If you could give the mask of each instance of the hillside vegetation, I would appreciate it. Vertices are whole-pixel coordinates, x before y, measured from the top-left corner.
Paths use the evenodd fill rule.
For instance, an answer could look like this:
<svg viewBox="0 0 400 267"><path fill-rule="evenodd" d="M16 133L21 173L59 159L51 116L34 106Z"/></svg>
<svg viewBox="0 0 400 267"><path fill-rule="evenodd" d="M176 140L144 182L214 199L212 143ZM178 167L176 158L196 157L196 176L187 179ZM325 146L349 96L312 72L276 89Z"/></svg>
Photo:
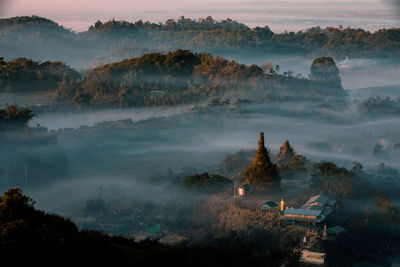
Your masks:
<svg viewBox="0 0 400 267"><path fill-rule="evenodd" d="M80 78L80 74L76 71L61 62L57 62L47 61L43 63L24 58L19 58L7 62L2 58L0 56L0 92L18 92L31 93L41 91L53 90L57 88L60 82L69 82L72 80Z"/></svg>
<svg viewBox="0 0 400 267"><path fill-rule="evenodd" d="M309 100L324 99L330 96L339 97L346 95L340 83L328 80L310 80L302 78L296 78L289 75L280 75L274 72L265 73L259 66L255 65L248 66L219 57L214 57L210 54L204 53L196 54L186 50L179 50L165 54L155 53L146 54L140 57L100 66L88 71L81 80L75 83L61 83L54 95L72 99L75 104L92 105L108 105L124 107L129 106L145 106L172 105L194 103L202 101L208 101L210 97L215 97L237 99L249 99L258 101L304 99Z"/></svg>
<svg viewBox="0 0 400 267"><path fill-rule="evenodd" d="M229 19L217 21L211 17L195 20L182 17L176 20L170 19L163 23L153 23L140 20L136 22L118 21L112 20L105 22L98 21L85 32L77 33L70 31L50 20L35 16L30 17L19 17L0 19L0 47L2 52L12 57L17 57L23 55L27 57L49 56L64 61L73 60L86 66L96 64L100 62L110 62L139 56L145 53L169 51L179 48L198 52L202 51L223 56L242 54L245 49L247 54L261 53L266 54L295 54L314 58L323 55L328 55L336 58L357 57L398 57L400 53L400 29L396 28L379 30L371 33L362 29L335 27L320 28L316 27L297 32L273 33L268 26L251 28L243 24Z"/></svg>

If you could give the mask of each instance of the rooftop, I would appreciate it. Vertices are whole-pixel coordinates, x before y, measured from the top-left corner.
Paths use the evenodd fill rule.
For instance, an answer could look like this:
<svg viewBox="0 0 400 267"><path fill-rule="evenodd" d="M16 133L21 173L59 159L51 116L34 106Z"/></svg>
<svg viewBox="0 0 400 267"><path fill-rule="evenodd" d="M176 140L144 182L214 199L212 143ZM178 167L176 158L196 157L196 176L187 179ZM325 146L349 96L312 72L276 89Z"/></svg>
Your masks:
<svg viewBox="0 0 400 267"><path fill-rule="evenodd" d="M315 216L315 217L319 216L322 212L321 210L317 210L303 209L287 209L283 212L285 216L286 215L298 215L311 216Z"/></svg>
<svg viewBox="0 0 400 267"><path fill-rule="evenodd" d="M283 212L284 216L280 220L294 221L311 222L319 223L325 220L330 213L332 213L333 209L332 207L336 202L335 200L323 195L317 195L310 198L301 208L297 209L287 209Z"/></svg>

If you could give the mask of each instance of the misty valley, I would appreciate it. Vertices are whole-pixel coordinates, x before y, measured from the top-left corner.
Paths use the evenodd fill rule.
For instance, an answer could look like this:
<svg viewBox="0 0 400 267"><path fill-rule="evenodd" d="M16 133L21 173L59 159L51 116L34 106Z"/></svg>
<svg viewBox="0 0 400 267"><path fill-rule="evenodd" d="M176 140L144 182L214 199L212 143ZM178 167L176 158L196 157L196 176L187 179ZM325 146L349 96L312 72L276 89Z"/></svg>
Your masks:
<svg viewBox="0 0 400 267"><path fill-rule="evenodd" d="M87 32L75 33L47 19L33 16L0 19L0 191L5 192L0 198L0 256L8 266L18 266L40 261L49 266L113 266L170 264L196 266L315 266L393 266L400 261L400 81L400 31L397 27L373 32L342 27L314 28L298 32L273 33L267 26L252 28L232 20L217 21L209 17L198 20L182 18L161 23L116 21L96 22Z"/></svg>

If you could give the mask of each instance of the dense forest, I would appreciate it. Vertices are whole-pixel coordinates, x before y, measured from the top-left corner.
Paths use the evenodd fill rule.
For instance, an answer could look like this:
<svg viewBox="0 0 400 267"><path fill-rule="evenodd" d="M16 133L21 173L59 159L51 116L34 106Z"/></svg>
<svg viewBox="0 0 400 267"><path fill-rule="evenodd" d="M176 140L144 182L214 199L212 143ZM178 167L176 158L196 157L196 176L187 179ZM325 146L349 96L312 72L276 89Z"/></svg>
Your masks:
<svg viewBox="0 0 400 267"><path fill-rule="evenodd" d="M47 62L41 63L21 58L3 63L0 67L0 90L7 92L19 92L50 91L52 96L59 100L68 100L80 105L102 105L122 107L172 105L194 103L206 101L213 97L232 99L268 100L281 101L297 99L318 100L333 96L337 97L346 95L341 85L339 73L334 61L329 57L322 58L312 64L312 73L319 73L308 79L301 77L293 77L291 73L278 74L274 68L270 66L261 67L254 65L249 66L232 61L206 53L195 53L185 50L178 50L167 54L155 53L146 54L140 57L100 66L89 70L81 77L79 73L59 62Z"/></svg>
<svg viewBox="0 0 400 267"><path fill-rule="evenodd" d="M140 20L134 23L112 20L105 22L98 21L85 32L76 33L65 28L48 19L34 16L30 17L17 17L0 20L0 50L11 58L22 56L40 58L49 57L64 61L70 60L81 66L95 65L102 62L111 62L134 57L150 52L164 52L174 50L178 48L200 52L205 52L227 57L242 54L293 54L307 56L312 58L325 55L337 58L356 57L398 57L400 53L400 30L396 28L388 29L382 29L372 33L361 29L334 27L323 28L317 27L302 31L296 32L273 33L268 26L251 28L245 25L229 19L217 21L210 17L204 19L194 20L183 17L176 20L170 19L163 23L158 23L145 22Z"/></svg>
<svg viewBox="0 0 400 267"><path fill-rule="evenodd" d="M400 33L399 29L383 29L373 33L359 29L329 27L324 29L319 27L311 28L305 31L293 32L288 32L277 34L271 31L268 26L251 28L245 25L229 19L219 22L210 17L204 19L194 20L182 17L177 20L171 19L159 24L140 21L133 23L112 20L104 23L99 21L89 28L88 36L117 37L119 32L130 33L125 39L136 39L137 35L146 34L161 45L163 39L169 42L173 40L172 47L181 47L187 49L197 49L204 50L207 46L216 49L256 49L262 52L312 54L318 52L340 57L347 56L384 56L388 53L393 56L393 52L398 53ZM161 50L169 48L161 46Z"/></svg>
<svg viewBox="0 0 400 267"><path fill-rule="evenodd" d="M58 85L61 81L66 82L80 78L79 73L61 62L55 62L47 61L43 63L24 58L18 58L14 60L6 62L4 58L0 58L0 92L18 92L31 93L39 91L45 91L57 88Z"/></svg>
<svg viewBox="0 0 400 267"><path fill-rule="evenodd" d="M301 98L309 100L318 99L324 99L330 96L344 96L345 94L340 81L327 79L311 79L297 78L290 75L280 75L271 69L266 72L257 65L248 66L219 57L214 57L209 54L194 54L186 50L180 50L166 54L154 53L146 54L141 57L101 66L87 72L81 82L81 89L75 92L67 86L66 91L74 94L73 99L75 103L108 104L123 106L163 105L195 103L201 101L207 101L211 97L217 97L229 99L243 99L276 100L281 101ZM326 65L336 64L332 61L324 61ZM68 94L61 88L61 95Z"/></svg>

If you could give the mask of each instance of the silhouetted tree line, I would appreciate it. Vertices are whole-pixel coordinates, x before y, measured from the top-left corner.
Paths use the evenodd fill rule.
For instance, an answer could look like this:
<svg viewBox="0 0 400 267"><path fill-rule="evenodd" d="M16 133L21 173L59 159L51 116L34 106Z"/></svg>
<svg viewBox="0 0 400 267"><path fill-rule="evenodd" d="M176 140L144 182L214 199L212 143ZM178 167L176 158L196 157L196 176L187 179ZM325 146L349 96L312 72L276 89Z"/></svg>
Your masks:
<svg viewBox="0 0 400 267"><path fill-rule="evenodd" d="M89 32L102 32L112 30L137 30L154 31L161 30L174 31L197 30L202 30L225 29L230 30L249 29L249 27L244 24L240 23L229 18L225 20L219 21L214 20L210 15L205 18L201 18L198 20L193 20L182 16L176 20L172 19L168 19L165 23L157 23L145 22L141 20L134 23L123 21L115 21L114 19L103 23L99 20L93 25L89 27Z"/></svg>

